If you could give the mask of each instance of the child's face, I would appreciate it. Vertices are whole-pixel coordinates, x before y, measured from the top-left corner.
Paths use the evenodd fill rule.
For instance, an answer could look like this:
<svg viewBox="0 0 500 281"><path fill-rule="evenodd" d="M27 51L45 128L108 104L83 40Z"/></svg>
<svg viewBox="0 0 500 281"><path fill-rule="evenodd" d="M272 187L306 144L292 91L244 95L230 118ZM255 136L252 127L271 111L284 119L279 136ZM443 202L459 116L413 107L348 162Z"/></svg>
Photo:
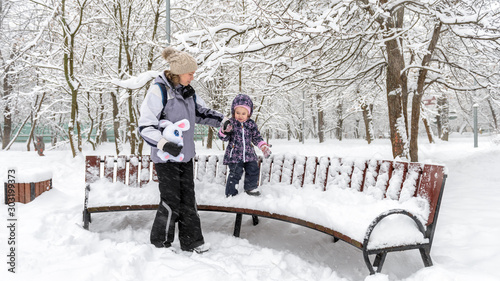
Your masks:
<svg viewBox="0 0 500 281"><path fill-rule="evenodd" d="M240 122L244 122L248 119L249 115L248 110L243 107L236 107L235 110L235 119Z"/></svg>

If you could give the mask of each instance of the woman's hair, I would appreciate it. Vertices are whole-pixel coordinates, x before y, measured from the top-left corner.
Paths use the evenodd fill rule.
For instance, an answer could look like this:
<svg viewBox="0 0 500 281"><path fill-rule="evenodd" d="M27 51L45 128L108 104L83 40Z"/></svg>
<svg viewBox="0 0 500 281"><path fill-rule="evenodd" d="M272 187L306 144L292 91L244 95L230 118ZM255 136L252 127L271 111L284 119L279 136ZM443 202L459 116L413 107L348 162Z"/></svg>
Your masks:
<svg viewBox="0 0 500 281"><path fill-rule="evenodd" d="M180 84L180 79L179 75L171 73L171 71L169 70L165 70L164 75L165 73L165 76L173 85L175 87Z"/></svg>

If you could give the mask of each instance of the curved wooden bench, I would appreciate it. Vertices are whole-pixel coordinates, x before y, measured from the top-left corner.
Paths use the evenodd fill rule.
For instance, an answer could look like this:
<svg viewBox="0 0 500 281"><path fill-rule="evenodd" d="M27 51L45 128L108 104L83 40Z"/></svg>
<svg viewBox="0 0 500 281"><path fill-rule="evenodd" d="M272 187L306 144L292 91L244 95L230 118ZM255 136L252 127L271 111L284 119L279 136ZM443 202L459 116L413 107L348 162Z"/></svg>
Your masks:
<svg viewBox="0 0 500 281"><path fill-rule="evenodd" d="M381 271L387 253L415 249L419 250L425 267L433 265L430 253L446 178L445 167L437 165L386 160L345 159L333 157L309 157L293 155L274 155L268 159L258 159L261 170L259 183L264 192L265 188L288 186L295 187L294 192L307 192L311 188L324 191L337 188L363 193L381 201L385 200L402 201L417 197L428 204L428 215L414 214L408 210L395 208L376 215L362 235L354 236L319 222L318 218L298 217L288 214L286 209L279 213L260 207L258 203L245 205L249 200L261 200L249 197L242 205L222 198L227 172L226 166L222 164L222 155L202 155L195 158L195 176L197 192L201 188L217 188L206 194L216 194L211 198L205 194L198 198L198 210L232 213L236 214L234 236L240 236L242 215L252 215L254 225L258 224L258 217L270 218L300 225L331 235L335 242L341 240L361 250L370 274ZM90 195L96 185L106 193L108 182L122 183L113 188L134 187L134 192L141 192L139 187L147 187L150 193L158 187L146 184L157 179L153 165L148 156L86 156L86 183L83 216L83 227L88 230L91 219L91 214L105 212L149 210L157 210L158 204L137 201L132 203L114 202L89 203ZM413 221L416 229L422 236L422 241L385 246L371 246L370 242L376 227L387 217L404 216ZM159 195L149 197L159 201ZM336 220L335 215L331 213L332 221Z"/></svg>

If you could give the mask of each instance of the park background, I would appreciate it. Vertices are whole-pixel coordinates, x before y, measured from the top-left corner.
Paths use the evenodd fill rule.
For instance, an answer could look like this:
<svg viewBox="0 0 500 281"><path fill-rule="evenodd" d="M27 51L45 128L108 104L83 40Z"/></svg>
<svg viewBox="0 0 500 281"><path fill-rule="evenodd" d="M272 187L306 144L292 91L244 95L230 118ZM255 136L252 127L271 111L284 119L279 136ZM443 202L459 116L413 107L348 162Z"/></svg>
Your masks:
<svg viewBox="0 0 500 281"><path fill-rule="evenodd" d="M206 256L171 256L152 250L145 242L150 213L109 221L90 232L81 231L79 218L83 195L83 155L149 154L149 150L137 133L138 110L153 78L169 66L159 55L167 45L192 54L200 65L193 85L199 98L208 106L229 115L231 101L239 92L251 95L255 106L253 117L275 153L294 151L306 155L394 159L445 164L450 171L437 236L442 235L432 250L437 266L423 270L413 256L399 258L404 265L388 266L395 271L374 278L397 280L495 279L494 264L498 264L498 228L493 222L498 221L498 143L500 108L500 4L497 0L415 1L238 0L234 1L166 0L0 0L0 136L2 140L0 159L1 177L11 165L28 174L31 168L45 168L53 173L54 189L29 204L18 206L22 219L19 231L21 278L98 279L159 279L163 276L189 279L199 274L190 267L199 268L206 278L261 280L282 278L304 280L363 280L366 273L356 264L357 256L346 249L317 258L330 243L323 237L310 244L299 235L282 244L280 230L303 234L301 229L273 223L268 225L274 232L253 230L247 240L226 236L229 222L204 213L208 235L215 248L242 249L234 252L216 251ZM209 127L196 126L198 153L221 153L224 148ZM45 156L41 157L34 151L38 136L45 144ZM157 275L159 268L165 269L170 275ZM268 265L251 266L265 260Z"/></svg>

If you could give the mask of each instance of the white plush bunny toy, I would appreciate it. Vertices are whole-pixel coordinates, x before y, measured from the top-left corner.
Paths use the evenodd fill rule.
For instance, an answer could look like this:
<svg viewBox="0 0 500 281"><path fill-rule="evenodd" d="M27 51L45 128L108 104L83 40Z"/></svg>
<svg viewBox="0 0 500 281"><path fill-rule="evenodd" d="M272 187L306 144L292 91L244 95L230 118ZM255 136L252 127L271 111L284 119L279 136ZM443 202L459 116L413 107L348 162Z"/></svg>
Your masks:
<svg viewBox="0 0 500 281"><path fill-rule="evenodd" d="M187 119L183 119L175 123L168 120L160 120L159 125L160 127L164 128L162 135L167 141L183 145L183 131L187 131L190 127L190 123ZM175 157L168 153L160 150L156 154L163 160L171 160L179 162L184 159L184 154L182 153Z"/></svg>

